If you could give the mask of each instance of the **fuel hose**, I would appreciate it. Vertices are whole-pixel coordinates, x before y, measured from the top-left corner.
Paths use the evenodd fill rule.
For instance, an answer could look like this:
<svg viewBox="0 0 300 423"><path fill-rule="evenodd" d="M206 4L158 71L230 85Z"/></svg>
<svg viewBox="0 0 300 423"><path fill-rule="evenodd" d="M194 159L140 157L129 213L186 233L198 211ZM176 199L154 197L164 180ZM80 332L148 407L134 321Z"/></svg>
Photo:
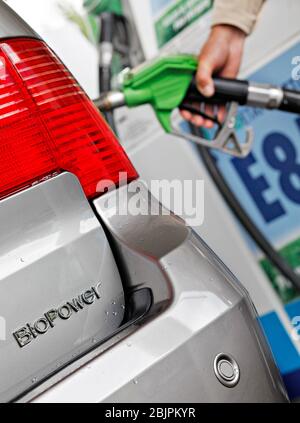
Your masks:
<svg viewBox="0 0 300 423"><path fill-rule="evenodd" d="M114 24L115 18L113 13L105 12L100 15L101 27L99 45L99 54L100 58L99 71L99 87L102 92L106 92L110 91L111 87L112 69L113 53L114 49L113 45L114 31ZM114 111L105 111L104 116L107 122L114 132L116 133L116 128L114 118Z"/></svg>

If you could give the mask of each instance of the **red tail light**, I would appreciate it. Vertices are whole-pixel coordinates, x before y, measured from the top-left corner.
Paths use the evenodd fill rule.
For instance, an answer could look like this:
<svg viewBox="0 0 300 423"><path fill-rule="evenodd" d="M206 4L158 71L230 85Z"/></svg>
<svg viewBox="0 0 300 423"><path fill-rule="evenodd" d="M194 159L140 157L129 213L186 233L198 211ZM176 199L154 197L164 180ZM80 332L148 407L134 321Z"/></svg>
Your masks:
<svg viewBox="0 0 300 423"><path fill-rule="evenodd" d="M23 39L3 40L0 45L0 198L42 180L51 175L64 171L72 172L78 177L88 198L97 197L97 184L103 180L110 180L118 185L120 173L127 174L128 181L136 179L138 175L125 153L97 110L70 73L46 45L39 40Z"/></svg>

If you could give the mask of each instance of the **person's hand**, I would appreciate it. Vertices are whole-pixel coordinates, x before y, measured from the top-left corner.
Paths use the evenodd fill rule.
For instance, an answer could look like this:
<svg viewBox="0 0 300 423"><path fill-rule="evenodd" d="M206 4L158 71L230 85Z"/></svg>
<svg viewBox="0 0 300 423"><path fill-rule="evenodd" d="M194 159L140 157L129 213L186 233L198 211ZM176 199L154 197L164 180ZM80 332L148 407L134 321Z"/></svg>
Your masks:
<svg viewBox="0 0 300 423"><path fill-rule="evenodd" d="M218 76L230 78L235 78L238 74L240 67L243 54L245 40L246 36L244 32L237 28L229 25L218 25L213 27L209 37L202 50L199 57L199 65L196 77L199 91L206 97L211 97L214 93L214 85L212 76L217 74ZM181 111L182 117L197 126L204 126L210 129L213 125L212 122L198 115L194 115L187 111ZM220 107L218 113L218 118L220 122L224 119L225 111L224 107ZM205 111L208 115L212 115L212 106L206 106Z"/></svg>

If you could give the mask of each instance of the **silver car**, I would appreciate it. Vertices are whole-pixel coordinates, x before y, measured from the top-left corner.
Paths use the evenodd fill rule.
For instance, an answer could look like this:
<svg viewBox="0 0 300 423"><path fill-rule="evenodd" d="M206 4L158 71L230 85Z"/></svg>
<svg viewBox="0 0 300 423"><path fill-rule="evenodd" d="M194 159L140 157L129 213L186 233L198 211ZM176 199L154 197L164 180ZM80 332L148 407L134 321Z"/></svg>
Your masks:
<svg viewBox="0 0 300 423"><path fill-rule="evenodd" d="M130 161L90 100L66 68L40 38L6 5L0 1L0 328L0 401L81 402L288 402L280 376L258 322L256 311L246 290L209 248L183 221L163 208L150 194L139 178ZM131 208L136 199L148 213L132 213Z"/></svg>

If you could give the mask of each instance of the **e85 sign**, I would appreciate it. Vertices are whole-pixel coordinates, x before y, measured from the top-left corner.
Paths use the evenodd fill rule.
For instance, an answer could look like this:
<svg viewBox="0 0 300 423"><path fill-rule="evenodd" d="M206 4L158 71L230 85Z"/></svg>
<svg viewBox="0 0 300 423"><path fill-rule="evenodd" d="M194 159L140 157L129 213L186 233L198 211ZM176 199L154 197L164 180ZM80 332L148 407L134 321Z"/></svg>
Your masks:
<svg viewBox="0 0 300 423"><path fill-rule="evenodd" d="M267 191L273 187L268 179L268 174L262 170L262 173L256 176L251 172L251 168L257 163L255 153L251 153L245 160L233 159L232 163L235 169L253 200L265 224L269 224L286 215L288 212L285 202L280 199L283 195L291 202L300 207L300 157L294 143L291 138L283 132L275 132L269 133L262 141L261 148L266 165L265 169L271 168L277 175L277 182L278 186L276 191L280 190L282 195L268 199ZM300 146L300 118L296 118L295 123L299 130L299 137L298 141Z"/></svg>
<svg viewBox="0 0 300 423"><path fill-rule="evenodd" d="M260 230L274 247L288 262L296 272L300 272L300 127L300 115L286 113L282 112L248 108L241 108L239 116L239 125L242 138L245 127L252 126L255 133L255 140L253 149L250 155L244 159L233 159L219 153L216 155L218 165L228 183L244 208ZM299 57L300 47L299 43L249 77L249 80L280 85L290 88L300 90L300 79L293 76L300 74L297 66L295 73L295 57ZM289 281L284 279L267 259L261 258L260 263L285 304L295 298L296 294Z"/></svg>

